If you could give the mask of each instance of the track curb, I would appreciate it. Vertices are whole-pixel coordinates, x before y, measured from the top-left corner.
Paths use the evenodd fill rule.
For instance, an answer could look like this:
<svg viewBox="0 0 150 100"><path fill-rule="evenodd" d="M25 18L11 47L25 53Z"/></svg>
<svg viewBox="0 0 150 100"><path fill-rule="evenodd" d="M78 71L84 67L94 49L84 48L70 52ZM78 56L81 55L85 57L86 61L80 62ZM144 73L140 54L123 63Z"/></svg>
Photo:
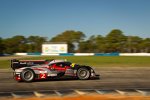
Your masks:
<svg viewBox="0 0 150 100"><path fill-rule="evenodd" d="M59 97L72 96L87 95L91 95L95 94L100 95L108 95L123 96L150 96L150 89L69 89L71 90L67 89L69 90L47 90L31 91L23 91L7 92L0 92L0 98L22 98L37 97Z"/></svg>

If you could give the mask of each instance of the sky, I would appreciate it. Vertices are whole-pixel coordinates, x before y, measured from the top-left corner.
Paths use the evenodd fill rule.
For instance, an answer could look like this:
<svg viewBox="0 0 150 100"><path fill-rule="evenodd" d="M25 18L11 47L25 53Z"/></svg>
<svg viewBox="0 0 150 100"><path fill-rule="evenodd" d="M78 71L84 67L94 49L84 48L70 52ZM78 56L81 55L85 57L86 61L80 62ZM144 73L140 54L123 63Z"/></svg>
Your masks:
<svg viewBox="0 0 150 100"><path fill-rule="evenodd" d="M81 31L88 37L92 35L100 35L104 36L108 34L111 30L115 29L119 29L123 31L125 35L132 35L132 36L136 35L145 38L150 37L150 0L0 0L0 37L4 38L8 38L17 35L22 35L27 37L31 35L37 35L45 37L51 38L67 30L70 30Z"/></svg>

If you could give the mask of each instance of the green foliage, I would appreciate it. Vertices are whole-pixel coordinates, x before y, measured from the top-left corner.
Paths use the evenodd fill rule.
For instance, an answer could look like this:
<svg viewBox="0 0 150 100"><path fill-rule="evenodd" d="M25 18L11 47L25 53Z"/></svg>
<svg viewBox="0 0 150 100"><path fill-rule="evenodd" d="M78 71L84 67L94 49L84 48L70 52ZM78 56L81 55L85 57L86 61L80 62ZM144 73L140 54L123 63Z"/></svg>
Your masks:
<svg viewBox="0 0 150 100"><path fill-rule="evenodd" d="M12 38L8 38L3 41L4 46L5 44L5 48L4 52L7 53L11 53L9 54L19 52L23 52L24 48L23 49L25 42L26 44L26 40L24 36L21 36L17 35L19 36L13 36Z"/></svg>
<svg viewBox="0 0 150 100"><path fill-rule="evenodd" d="M16 35L18 36L14 36L11 38L3 39L3 44L4 46L3 53L7 53L11 54L19 52L41 52L41 44L45 42L46 40L46 38L37 36L31 36L27 38L24 37L24 36Z"/></svg>
<svg viewBox="0 0 150 100"><path fill-rule="evenodd" d="M3 40L0 36L0 54L2 54L4 49L6 49L4 47Z"/></svg>
<svg viewBox="0 0 150 100"><path fill-rule="evenodd" d="M79 49L81 49L81 51L85 52L87 49L87 52L91 52L92 51L96 53L100 52L104 52L105 50L105 46L104 48L105 42L105 41L104 37L100 35L96 36L92 35L87 41L83 42L85 45L86 49L84 49L84 46L81 41L80 45L81 44L80 46L79 44Z"/></svg>
<svg viewBox="0 0 150 100"><path fill-rule="evenodd" d="M77 51L84 52L90 52L88 53L92 52L96 53L98 52L100 53L107 52L105 53L110 52L127 52L131 53L144 52L150 52L150 38L144 39L137 36L125 36L122 31L118 29L115 29L113 30L104 37L100 35L96 36L91 36L88 40L84 41L79 44L79 50Z"/></svg>
<svg viewBox="0 0 150 100"><path fill-rule="evenodd" d="M143 39L139 45L139 47L142 53L143 52L150 52L150 38L145 38L147 39Z"/></svg>
<svg viewBox="0 0 150 100"><path fill-rule="evenodd" d="M85 40L85 35L84 33L80 31L68 30L57 35L49 40L49 42L55 42L57 43L64 42L68 44L68 50L71 54L73 52L94 53L98 53L117 52L127 52L131 53L144 52L150 52L150 38L143 38L136 36L128 36L124 35L123 31L122 31L118 29L113 29L113 30L109 32L106 36L97 35L93 35L86 39ZM18 52L41 52L41 45L45 42L47 42L47 38L38 36L32 36L26 37L18 35L16 36L12 36L14 37L4 39L0 38L0 53L8 53L10 54Z"/></svg>
<svg viewBox="0 0 150 100"><path fill-rule="evenodd" d="M49 41L52 42L66 42L68 45L69 50L68 51L70 52L74 52L74 47L75 49L74 43L78 43L82 41L83 41L84 37L85 37L84 33L83 33L79 31L68 30L70 31L66 31L54 37Z"/></svg>
<svg viewBox="0 0 150 100"><path fill-rule="evenodd" d="M126 39L126 38L122 31L117 29L112 30L109 34L108 32L108 35L106 35L106 39L108 43L118 43L119 42L120 43L127 40Z"/></svg>
<svg viewBox="0 0 150 100"><path fill-rule="evenodd" d="M47 41L45 40L48 38L37 36L30 36L27 38L28 46L28 52L41 52L41 48L43 43Z"/></svg>
<svg viewBox="0 0 150 100"><path fill-rule="evenodd" d="M115 29L113 30L109 33L108 34L105 38L106 40L107 46L106 44L107 52L121 52L122 46L124 46L126 42L126 37L121 30Z"/></svg>
<svg viewBox="0 0 150 100"><path fill-rule="evenodd" d="M85 36L84 33L80 32L81 31L77 31L69 30L71 31L66 31L54 37L49 41L54 42L71 42L69 43L75 42L79 42L83 40Z"/></svg>

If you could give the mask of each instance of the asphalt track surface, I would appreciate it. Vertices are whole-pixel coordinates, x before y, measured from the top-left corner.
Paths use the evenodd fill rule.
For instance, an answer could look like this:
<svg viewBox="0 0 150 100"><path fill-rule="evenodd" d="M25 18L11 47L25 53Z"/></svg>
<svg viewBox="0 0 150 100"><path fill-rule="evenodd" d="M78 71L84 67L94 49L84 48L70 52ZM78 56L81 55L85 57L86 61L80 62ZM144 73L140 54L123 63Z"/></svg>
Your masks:
<svg viewBox="0 0 150 100"><path fill-rule="evenodd" d="M83 80L69 79L52 80L42 81L38 81L29 83L21 82L16 82L12 77L12 70L5 69L1 69L0 72L0 92L4 92L27 91L49 90L56 90L75 89L150 89L150 68L148 67L132 67L128 68L118 67L103 67L99 68L94 68L97 73L100 74L100 79Z"/></svg>

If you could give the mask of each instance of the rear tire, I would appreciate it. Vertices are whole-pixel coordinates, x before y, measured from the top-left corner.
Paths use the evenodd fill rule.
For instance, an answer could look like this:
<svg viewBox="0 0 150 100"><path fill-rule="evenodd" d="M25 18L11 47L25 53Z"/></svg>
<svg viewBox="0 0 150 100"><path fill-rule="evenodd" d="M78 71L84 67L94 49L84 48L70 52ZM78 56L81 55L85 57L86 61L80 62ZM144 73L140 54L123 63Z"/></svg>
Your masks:
<svg viewBox="0 0 150 100"><path fill-rule="evenodd" d="M81 80L85 80L89 79L90 75L90 71L86 68L79 68L77 72L77 77Z"/></svg>
<svg viewBox="0 0 150 100"><path fill-rule="evenodd" d="M35 74L33 70L31 69L27 69L23 70L23 72L21 73L21 77L23 81L28 82L32 82L34 80L35 76Z"/></svg>

